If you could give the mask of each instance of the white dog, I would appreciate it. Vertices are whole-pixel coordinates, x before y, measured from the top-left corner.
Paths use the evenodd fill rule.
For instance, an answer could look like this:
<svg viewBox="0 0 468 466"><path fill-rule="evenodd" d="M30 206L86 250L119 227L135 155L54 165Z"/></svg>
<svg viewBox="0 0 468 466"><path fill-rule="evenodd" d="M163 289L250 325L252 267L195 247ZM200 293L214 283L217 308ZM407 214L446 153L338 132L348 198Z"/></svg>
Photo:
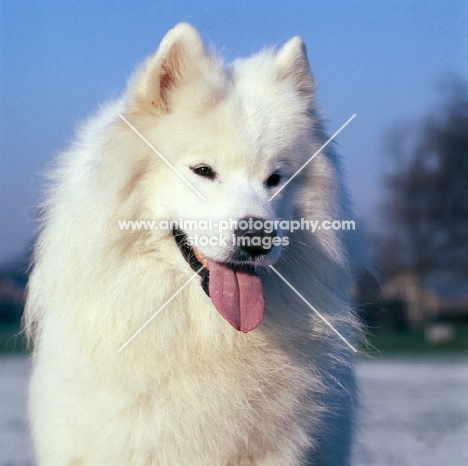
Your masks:
<svg viewBox="0 0 468 466"><path fill-rule="evenodd" d="M104 107L79 130L76 143L60 157L43 210L43 227L37 244L25 318L27 332L34 337L34 368L31 385L30 412L38 464L44 466L223 466L348 465L354 402L352 351L331 327L349 339L355 322L347 304L351 264L345 233L326 229L288 231L284 221L301 219L334 220L347 215L335 157L328 148L293 176L325 141L314 105L314 87L303 42L296 36L278 51L268 50L225 67L219 58L207 52L195 28L181 23L167 34L156 53L135 74L124 97ZM155 220L160 227L143 228L127 226L134 220Z"/></svg>

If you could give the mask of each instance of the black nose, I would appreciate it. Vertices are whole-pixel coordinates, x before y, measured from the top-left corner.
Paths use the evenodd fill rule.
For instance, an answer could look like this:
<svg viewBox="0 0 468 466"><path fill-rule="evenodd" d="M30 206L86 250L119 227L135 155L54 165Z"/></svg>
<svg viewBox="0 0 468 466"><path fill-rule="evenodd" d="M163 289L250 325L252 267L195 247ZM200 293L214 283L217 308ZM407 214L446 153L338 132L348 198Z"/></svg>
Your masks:
<svg viewBox="0 0 468 466"><path fill-rule="evenodd" d="M253 217L246 217L239 220L237 228L234 232L236 240L236 245L253 256L263 255L269 252L274 245L272 240L277 237L277 231L264 219Z"/></svg>

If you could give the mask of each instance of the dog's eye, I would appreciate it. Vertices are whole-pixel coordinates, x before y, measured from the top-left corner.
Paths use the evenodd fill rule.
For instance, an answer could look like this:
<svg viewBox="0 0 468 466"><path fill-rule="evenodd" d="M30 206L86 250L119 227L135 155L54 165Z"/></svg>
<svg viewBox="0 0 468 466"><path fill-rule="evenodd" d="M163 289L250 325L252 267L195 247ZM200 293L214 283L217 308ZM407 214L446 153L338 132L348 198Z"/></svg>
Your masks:
<svg viewBox="0 0 468 466"><path fill-rule="evenodd" d="M202 164L194 166L189 168L193 171L192 172L200 176L205 177L212 180L216 178L216 172L208 165Z"/></svg>
<svg viewBox="0 0 468 466"><path fill-rule="evenodd" d="M274 173L268 177L265 183L267 187L274 187L278 185L280 183L281 179L281 175L277 173Z"/></svg>

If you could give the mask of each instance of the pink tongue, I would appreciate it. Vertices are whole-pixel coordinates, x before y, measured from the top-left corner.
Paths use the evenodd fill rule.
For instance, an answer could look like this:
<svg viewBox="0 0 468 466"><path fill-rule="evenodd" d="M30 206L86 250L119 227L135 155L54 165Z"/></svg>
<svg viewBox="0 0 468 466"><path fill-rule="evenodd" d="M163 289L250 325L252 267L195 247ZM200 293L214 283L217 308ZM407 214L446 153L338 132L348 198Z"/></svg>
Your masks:
<svg viewBox="0 0 468 466"><path fill-rule="evenodd" d="M235 328L243 332L248 332L256 328L260 323L263 317L264 311L263 287L259 276L253 273L234 271L216 262L209 261L209 292L213 303L220 314Z"/></svg>

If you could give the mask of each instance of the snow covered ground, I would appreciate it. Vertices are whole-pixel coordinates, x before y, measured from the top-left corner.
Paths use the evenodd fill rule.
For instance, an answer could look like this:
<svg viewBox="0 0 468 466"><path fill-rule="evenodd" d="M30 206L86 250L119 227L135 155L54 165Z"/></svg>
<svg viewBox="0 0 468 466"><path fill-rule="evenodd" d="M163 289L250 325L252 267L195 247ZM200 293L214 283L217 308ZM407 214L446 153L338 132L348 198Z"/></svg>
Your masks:
<svg viewBox="0 0 468 466"><path fill-rule="evenodd" d="M356 444L354 465L359 466L458 466L468 465L468 359L451 359L446 358L435 360L420 360L380 361L361 363L357 369L361 386L363 407L361 414L361 429Z"/></svg>
<svg viewBox="0 0 468 466"><path fill-rule="evenodd" d="M30 371L30 366L28 358L21 356L2 356L0 358L0 466L33 466L31 446L26 409L28 375Z"/></svg>
<svg viewBox="0 0 468 466"><path fill-rule="evenodd" d="M363 399L361 427L356 444L354 466L454 466L468 464L468 358L445 358L432 360L378 360L370 362L360 362L358 372ZM33 466L26 411L27 381L30 367L27 358L20 356L2 356L0 360L0 466Z"/></svg>

